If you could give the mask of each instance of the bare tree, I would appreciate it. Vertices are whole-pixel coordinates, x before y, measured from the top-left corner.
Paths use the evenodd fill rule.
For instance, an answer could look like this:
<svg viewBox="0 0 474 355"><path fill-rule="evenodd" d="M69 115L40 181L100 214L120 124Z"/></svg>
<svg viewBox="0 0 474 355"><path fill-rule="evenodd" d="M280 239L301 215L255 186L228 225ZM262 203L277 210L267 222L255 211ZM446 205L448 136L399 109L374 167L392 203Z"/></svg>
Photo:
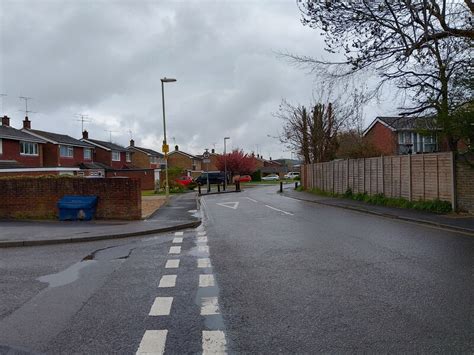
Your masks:
<svg viewBox="0 0 474 355"><path fill-rule="evenodd" d="M355 92L352 96L352 100L347 101L343 100L343 96L332 98L330 87L326 92L321 93L315 103L311 105L309 111L305 106L301 105L295 106L283 100L278 112L274 115L284 121L283 131L280 136L280 141L285 144L290 149L297 152L303 159L305 163L329 161L335 157L338 146L338 138L339 133L347 129L354 128L361 120L361 107L364 100L364 95L360 92Z"/></svg>
<svg viewBox="0 0 474 355"><path fill-rule="evenodd" d="M473 29L471 21L473 7L471 1L405 0L395 1L389 0L373 1L369 0L353 1L317 1L307 0L298 2L303 15L303 24L323 31L327 51L333 53L343 51L345 60L333 62L313 58L289 54L290 58L300 64L308 65L319 75L327 78L347 80L348 76L365 75L375 73L380 79L372 94L375 95L386 82L392 82L410 98L411 103L400 108L400 113L404 115L429 115L436 116L438 125L448 140L451 149L455 150L458 140L463 137L455 135L455 112L472 100L472 80L465 80L466 77L472 78L472 47Z"/></svg>

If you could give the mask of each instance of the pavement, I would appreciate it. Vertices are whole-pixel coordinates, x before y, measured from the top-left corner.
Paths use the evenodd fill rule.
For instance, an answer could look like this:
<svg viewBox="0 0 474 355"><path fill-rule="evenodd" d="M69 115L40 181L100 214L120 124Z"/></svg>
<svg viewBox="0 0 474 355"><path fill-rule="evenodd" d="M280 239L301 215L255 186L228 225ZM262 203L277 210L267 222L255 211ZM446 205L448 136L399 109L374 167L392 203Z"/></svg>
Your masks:
<svg viewBox="0 0 474 355"><path fill-rule="evenodd" d="M470 215L461 215L453 213L449 214L440 214L423 211L374 205L359 201L348 199L323 196L303 191L297 191L292 187L286 186L283 191L283 195L289 197L308 202L316 203L329 206L343 208L390 218L394 218L402 220L425 224L456 231L474 234L474 216Z"/></svg>
<svg viewBox="0 0 474 355"><path fill-rule="evenodd" d="M192 192L187 194L172 195L169 203L159 209L145 220L139 221L102 221L98 220L88 221L0 221L0 248L26 246L81 242L109 239L115 239L152 234L197 227L201 222L199 217L196 194Z"/></svg>

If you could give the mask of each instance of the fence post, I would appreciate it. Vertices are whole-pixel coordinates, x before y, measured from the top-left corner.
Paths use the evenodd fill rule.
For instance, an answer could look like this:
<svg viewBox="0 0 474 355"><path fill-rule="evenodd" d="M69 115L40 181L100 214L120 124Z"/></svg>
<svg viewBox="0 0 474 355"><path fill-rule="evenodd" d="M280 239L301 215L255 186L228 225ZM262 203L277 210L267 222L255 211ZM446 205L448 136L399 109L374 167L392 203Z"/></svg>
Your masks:
<svg viewBox="0 0 474 355"><path fill-rule="evenodd" d="M332 191L334 195L335 189L335 171L334 167L335 163L334 161L331 162L332 168Z"/></svg>
<svg viewBox="0 0 474 355"><path fill-rule="evenodd" d="M439 154L436 154L436 179L437 195L438 200L439 198Z"/></svg>
<svg viewBox="0 0 474 355"><path fill-rule="evenodd" d="M412 175L411 171L412 159L411 160L412 155L411 154L407 155L409 156L408 173L409 177L409 201L412 201Z"/></svg>
<svg viewBox="0 0 474 355"><path fill-rule="evenodd" d="M422 182L423 180L423 200L425 200L425 166L424 153L420 154L422 155L422 166L423 178Z"/></svg>
<svg viewBox="0 0 474 355"><path fill-rule="evenodd" d="M365 158L363 158L363 189L362 193L365 193L366 192L365 183Z"/></svg>
<svg viewBox="0 0 474 355"><path fill-rule="evenodd" d="M382 154L381 158L381 162L382 166L381 164L382 181L382 194L386 195L385 194L385 183L384 179L385 181L384 168L384 157Z"/></svg>
<svg viewBox="0 0 474 355"><path fill-rule="evenodd" d="M457 209L456 182L456 157L455 152L451 152L451 176L452 182L451 187L452 201L452 207L453 211L456 211Z"/></svg>

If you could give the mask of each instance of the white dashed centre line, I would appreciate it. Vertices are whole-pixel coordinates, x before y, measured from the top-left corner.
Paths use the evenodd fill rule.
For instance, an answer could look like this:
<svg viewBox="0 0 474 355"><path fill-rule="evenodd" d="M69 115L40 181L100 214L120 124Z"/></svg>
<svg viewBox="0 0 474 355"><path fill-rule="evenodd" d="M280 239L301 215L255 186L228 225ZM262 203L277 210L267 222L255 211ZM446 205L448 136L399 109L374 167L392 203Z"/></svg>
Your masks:
<svg viewBox="0 0 474 355"><path fill-rule="evenodd" d="M181 243L183 242L183 238L181 237L175 237L172 242L173 243Z"/></svg>
<svg viewBox="0 0 474 355"><path fill-rule="evenodd" d="M147 354L163 354L165 349L166 339L168 331L166 330L146 330L144 335L142 339L136 354L138 355Z"/></svg>
<svg viewBox="0 0 474 355"><path fill-rule="evenodd" d="M206 234L206 232L204 231L200 231L202 232L198 232L198 236L205 236Z"/></svg>
<svg viewBox="0 0 474 355"><path fill-rule="evenodd" d="M171 260L167 260L165 267L166 268L178 268L179 266L180 260L178 259L169 259Z"/></svg>
<svg viewBox="0 0 474 355"><path fill-rule="evenodd" d="M183 236L184 232L180 231L176 232L173 234L176 236Z"/></svg>
<svg viewBox="0 0 474 355"><path fill-rule="evenodd" d="M166 288L175 287L177 275L163 275L161 279L158 287L161 288Z"/></svg>
<svg viewBox="0 0 474 355"><path fill-rule="evenodd" d="M171 246L169 250L169 254L180 254L181 250L181 246Z"/></svg>
<svg viewBox="0 0 474 355"><path fill-rule="evenodd" d="M203 253L209 253L209 247L207 246L198 246L198 252Z"/></svg>
<svg viewBox="0 0 474 355"><path fill-rule="evenodd" d="M205 235L204 237L198 237L197 240L198 243L207 243L208 239Z"/></svg>
<svg viewBox="0 0 474 355"><path fill-rule="evenodd" d="M154 302L149 313L150 316L162 316L169 315L170 313L171 308L173 300L173 297L156 297Z"/></svg>
<svg viewBox="0 0 474 355"><path fill-rule="evenodd" d="M198 261L198 268L209 268L211 267L211 263L209 258L199 258Z"/></svg>
<svg viewBox="0 0 474 355"><path fill-rule="evenodd" d="M226 343L225 336L223 331L202 331L202 347L203 355L218 354L226 354Z"/></svg>
<svg viewBox="0 0 474 355"><path fill-rule="evenodd" d="M203 274L199 275L199 287L211 287L215 285L214 278L215 277L211 274Z"/></svg>
<svg viewBox="0 0 474 355"><path fill-rule="evenodd" d="M218 299L217 297L204 297L202 298L201 299L201 315L214 315L219 314Z"/></svg>
<svg viewBox="0 0 474 355"><path fill-rule="evenodd" d="M268 205L265 205L266 207L279 212L283 213L287 215L295 215L289 212L284 211Z"/></svg>

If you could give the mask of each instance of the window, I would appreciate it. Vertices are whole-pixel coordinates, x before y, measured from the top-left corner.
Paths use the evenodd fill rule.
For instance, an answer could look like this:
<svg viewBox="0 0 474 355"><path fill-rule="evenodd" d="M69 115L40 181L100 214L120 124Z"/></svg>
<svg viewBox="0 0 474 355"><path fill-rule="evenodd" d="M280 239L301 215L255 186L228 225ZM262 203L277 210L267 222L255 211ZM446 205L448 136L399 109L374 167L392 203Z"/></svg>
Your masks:
<svg viewBox="0 0 474 355"><path fill-rule="evenodd" d="M92 150L89 148L84 148L84 160L92 160Z"/></svg>
<svg viewBox="0 0 474 355"><path fill-rule="evenodd" d="M155 156L151 156L150 159L150 163L155 164L157 163L157 157Z"/></svg>
<svg viewBox="0 0 474 355"><path fill-rule="evenodd" d="M74 149L72 146L60 145L60 157L65 157L72 158L74 155Z"/></svg>
<svg viewBox="0 0 474 355"><path fill-rule="evenodd" d="M131 162L131 152L126 152L126 162Z"/></svg>
<svg viewBox="0 0 474 355"><path fill-rule="evenodd" d="M24 141L20 142L20 154L25 155L38 155L38 145L37 143L27 142L22 142Z"/></svg>
<svg viewBox="0 0 474 355"><path fill-rule="evenodd" d="M118 161L122 160L120 158L120 152L116 151L112 151L112 161Z"/></svg>
<svg viewBox="0 0 474 355"><path fill-rule="evenodd" d="M432 135L431 136L427 136L423 137L424 146L424 150L423 151L428 153L431 152L435 152L437 149L437 145L436 136Z"/></svg>

